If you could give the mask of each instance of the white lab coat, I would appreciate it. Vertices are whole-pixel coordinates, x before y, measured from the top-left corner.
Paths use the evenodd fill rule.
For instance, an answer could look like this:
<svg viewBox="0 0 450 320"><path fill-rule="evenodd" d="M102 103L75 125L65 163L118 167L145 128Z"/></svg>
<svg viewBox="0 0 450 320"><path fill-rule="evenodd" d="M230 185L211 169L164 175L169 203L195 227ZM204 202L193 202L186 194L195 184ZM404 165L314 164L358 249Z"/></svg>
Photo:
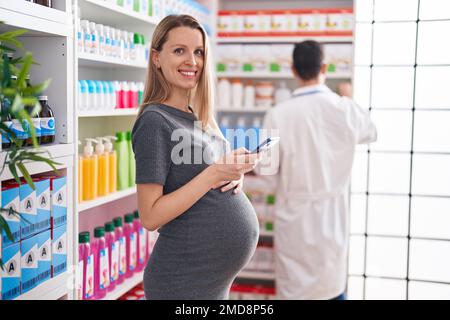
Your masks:
<svg viewBox="0 0 450 320"><path fill-rule="evenodd" d="M267 113L263 124L264 129L278 129L280 138L279 151L279 158L274 157L270 163L274 169L280 168L277 174L275 225L275 256L277 297L281 299L332 299L345 291L347 274L347 261L349 234L349 188L351 171L356 144L368 143L376 140L376 129L367 112L347 98L341 97L334 93L326 85L315 85L297 89L292 99L278 105ZM265 174L261 165L256 171Z"/></svg>

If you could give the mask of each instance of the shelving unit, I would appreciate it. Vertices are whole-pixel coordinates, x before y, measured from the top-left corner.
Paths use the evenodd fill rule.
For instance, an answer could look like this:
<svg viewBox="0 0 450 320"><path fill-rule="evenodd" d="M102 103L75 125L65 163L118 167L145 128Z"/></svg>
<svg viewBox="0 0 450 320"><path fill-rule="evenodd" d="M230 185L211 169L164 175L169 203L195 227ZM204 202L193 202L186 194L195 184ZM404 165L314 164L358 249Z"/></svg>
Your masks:
<svg viewBox="0 0 450 320"><path fill-rule="evenodd" d="M137 285L143 282L143 276L144 272L142 271L135 274L130 278L126 279L125 280L122 284L118 285L114 290L106 295L102 300L116 300L118 299Z"/></svg>
<svg viewBox="0 0 450 320"><path fill-rule="evenodd" d="M312 36L298 37L300 36L292 37L280 37L276 36L270 37L262 36L260 37L217 37L217 43L232 43L247 44L270 43L296 43L301 42L307 40L314 40L323 43L349 43L353 42L353 36Z"/></svg>
<svg viewBox="0 0 450 320"><path fill-rule="evenodd" d="M295 77L290 73L283 73L269 72L265 73L251 72L217 72L217 77L222 78L230 78L253 79L284 79L291 80ZM352 75L349 73L329 73L326 75L327 79L349 79Z"/></svg>
<svg viewBox="0 0 450 320"><path fill-rule="evenodd" d="M73 172L75 148L73 143L74 133L73 118L72 113L74 109L73 100L73 77L74 71L72 5L71 0L54 1L55 8L51 8L25 1L18 1L0 0L0 18L6 23L0 26L0 32L21 29L28 31L19 39L25 48L14 53L16 57L22 56L26 50L33 53L33 58L38 64L32 65L30 72L32 84L41 83L50 78L52 81L44 93L49 97L49 104L54 111L56 126L55 144L45 145L40 148L43 152L48 152L48 156L57 163L56 168L67 177L67 229L66 233L67 259L67 266L74 266L74 235L76 227L76 218L74 214L73 197L74 178ZM19 296L16 300L30 300L44 299L48 300L63 299L72 299L73 292L68 284L70 269L68 271L39 285L30 291ZM48 172L52 172L52 168L47 164L40 162L25 162L25 166L31 175ZM6 166L0 174L1 183L14 178ZM2 150L0 154L0 162L2 166L8 155L8 150ZM18 171L19 176L23 175Z"/></svg>
<svg viewBox="0 0 450 320"><path fill-rule="evenodd" d="M28 292L22 295L14 300L56 300L60 299L69 294L69 290L68 281L69 274L65 273L60 275L45 282Z"/></svg>
<svg viewBox="0 0 450 320"><path fill-rule="evenodd" d="M245 271L241 271L238 275L237 278L255 279L264 280L270 280L274 281L275 279L275 274L270 272L265 272L249 271L243 270Z"/></svg>
<svg viewBox="0 0 450 320"><path fill-rule="evenodd" d="M103 117L111 117L132 116L137 116L138 112L138 109L133 108L129 108L127 109L123 109L103 110L85 111L81 111L78 115L78 117L82 118Z"/></svg>
<svg viewBox="0 0 450 320"><path fill-rule="evenodd" d="M91 201L83 202L82 203L78 205L78 212L80 213L93 208L98 207L111 202L127 197L136 193L136 188L130 188L130 189L119 191L115 193L102 197L100 197L96 199Z"/></svg>
<svg viewBox="0 0 450 320"><path fill-rule="evenodd" d="M109 68L113 67L118 68L130 68L147 69L147 63L142 63L130 61L124 61L117 58L110 57L104 56L99 56L91 54L85 53L78 53L78 61L79 59L78 65L82 67L105 68Z"/></svg>
<svg viewBox="0 0 450 320"><path fill-rule="evenodd" d="M224 112L231 113L255 113L259 114L264 113L270 109L271 108L263 107L243 107L239 108L230 107L226 108L221 108L217 109L217 112L221 112L226 113Z"/></svg>

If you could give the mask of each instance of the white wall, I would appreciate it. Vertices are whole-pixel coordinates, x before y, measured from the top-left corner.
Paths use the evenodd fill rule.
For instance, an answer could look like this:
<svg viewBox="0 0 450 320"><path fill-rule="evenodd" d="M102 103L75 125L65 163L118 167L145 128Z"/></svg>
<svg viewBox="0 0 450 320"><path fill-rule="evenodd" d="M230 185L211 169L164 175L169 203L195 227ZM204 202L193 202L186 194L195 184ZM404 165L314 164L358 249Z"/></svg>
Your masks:
<svg viewBox="0 0 450 320"><path fill-rule="evenodd" d="M356 156L352 182L351 238L349 264L349 298L362 299L450 299L450 60L450 43L446 37L450 32L450 0L356 0L354 97L361 106L370 109L372 118L377 124L379 135L378 141L369 147L365 146L359 149Z"/></svg>

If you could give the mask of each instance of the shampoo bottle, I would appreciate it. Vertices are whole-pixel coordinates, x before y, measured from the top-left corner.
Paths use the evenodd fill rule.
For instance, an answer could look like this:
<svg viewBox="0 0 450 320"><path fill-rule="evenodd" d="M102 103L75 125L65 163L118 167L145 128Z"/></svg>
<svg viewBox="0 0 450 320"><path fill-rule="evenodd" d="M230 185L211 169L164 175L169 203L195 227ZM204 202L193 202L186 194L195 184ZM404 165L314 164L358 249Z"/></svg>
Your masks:
<svg viewBox="0 0 450 320"><path fill-rule="evenodd" d="M97 193L99 197L106 196L109 192L109 160L108 155L105 151L105 148L103 144L103 137L97 137L97 144L95 148L95 152L97 156L98 160L98 191Z"/></svg>
<svg viewBox="0 0 450 320"><path fill-rule="evenodd" d="M83 184L82 189L83 195L82 200L87 201L92 200L97 198L98 185L98 162L97 155L94 154L94 149L92 145L93 141L94 143L98 142L94 139L86 138L86 144L84 148L84 153L82 157L82 182Z"/></svg>

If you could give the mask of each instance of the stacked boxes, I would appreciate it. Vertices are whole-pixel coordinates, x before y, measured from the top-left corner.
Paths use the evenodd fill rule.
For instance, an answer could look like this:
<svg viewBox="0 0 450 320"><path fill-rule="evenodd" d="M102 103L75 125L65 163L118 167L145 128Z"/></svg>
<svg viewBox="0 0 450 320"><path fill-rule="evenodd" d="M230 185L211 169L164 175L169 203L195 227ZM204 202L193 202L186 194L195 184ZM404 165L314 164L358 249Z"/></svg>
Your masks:
<svg viewBox="0 0 450 320"><path fill-rule="evenodd" d="M6 267L1 273L0 285L2 300L11 300L31 290L51 278L67 271L67 204L66 177L43 175L33 178L34 190L23 180L20 184L14 181L7 181L2 183L1 203L3 208L11 208L20 213L20 217L8 212L1 212L8 224L13 237L13 242L9 239L4 231L0 240L1 256Z"/></svg>

